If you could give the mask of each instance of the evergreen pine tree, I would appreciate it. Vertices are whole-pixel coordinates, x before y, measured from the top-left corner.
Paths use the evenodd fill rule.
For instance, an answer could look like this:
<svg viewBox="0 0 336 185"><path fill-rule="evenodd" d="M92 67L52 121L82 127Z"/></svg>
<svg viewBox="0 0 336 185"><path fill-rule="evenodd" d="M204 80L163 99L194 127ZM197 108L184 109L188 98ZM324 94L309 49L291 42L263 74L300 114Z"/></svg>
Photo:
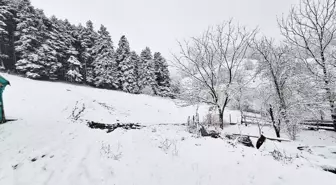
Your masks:
<svg viewBox="0 0 336 185"><path fill-rule="evenodd" d="M81 82L105 88L119 89L131 93L138 93L142 92L164 96L169 92L170 81L169 74L166 62L162 56L158 53L154 53L154 60L149 48L144 49L139 57L136 52L131 52L129 44L125 36L121 36L116 52L114 52L113 44L109 34L104 26L101 27L98 33L94 31L93 23L88 20L85 26L74 26L67 21L58 19L54 16L47 18L44 14L42 10L36 9L31 5L30 0L0 0L0 67L3 66L7 69L14 70L31 78L64 80L78 83Z"/></svg>
<svg viewBox="0 0 336 185"><path fill-rule="evenodd" d="M127 75L128 75L133 72L129 72L126 70L132 70L132 67L130 66L129 65L130 47L126 37L123 35L120 39L119 44L118 42L118 47L116 51L116 60L118 67L117 74L118 72L118 81L120 89L124 89L123 84L127 83L129 82L126 82ZM128 89L128 87L125 88Z"/></svg>
<svg viewBox="0 0 336 185"><path fill-rule="evenodd" d="M4 1L0 1L0 62L1 68L4 67L4 60L8 58L9 56L7 55L5 50L8 45L8 40L6 39L8 36L7 26L6 22L8 18L8 17L12 15L10 11L7 9L9 9L8 2Z"/></svg>
<svg viewBox="0 0 336 185"><path fill-rule="evenodd" d="M137 66L139 62L139 56L138 56L135 51L131 52L129 57L125 60L124 64L121 69L123 72L123 76L122 83L123 91L131 93L137 93L139 92L138 81L138 75L137 70L138 72Z"/></svg>
<svg viewBox="0 0 336 185"><path fill-rule="evenodd" d="M130 57L131 62L134 66L134 72L135 84L134 93L137 94L142 93L140 92L141 90L141 70L142 72L141 65L141 60L139 55L134 51L132 51Z"/></svg>
<svg viewBox="0 0 336 185"><path fill-rule="evenodd" d="M82 33L85 28L80 24L78 26L72 25L68 25L66 21L65 23L67 24L65 25L67 29L72 30L71 33L72 36L74 40L73 39L72 45L74 48L78 53L76 56L77 56L77 58L81 63L83 68L85 67L85 53L86 47L83 43L82 45ZM83 77L83 81L86 82L85 78L84 77L85 72L82 68L81 73ZM73 29L70 29L71 28Z"/></svg>
<svg viewBox="0 0 336 185"><path fill-rule="evenodd" d="M66 75L70 67L68 61L69 57L71 56L75 57L78 55L78 51L73 47L74 40L75 40L71 33L71 25L66 25L70 23L65 21L59 20L54 16L52 16L51 19L52 25L52 29L50 33L50 39L52 43L51 43L53 47L57 53L57 59L62 65L63 66L59 69L57 74L58 78L62 80L66 80Z"/></svg>
<svg viewBox="0 0 336 185"><path fill-rule="evenodd" d="M160 52L155 52L157 53L154 53L155 72L155 76L156 86L157 94L161 96L170 96L171 92L170 94L170 77L168 67L168 65L166 61L162 56Z"/></svg>
<svg viewBox="0 0 336 185"><path fill-rule="evenodd" d="M34 78L41 78L40 70L44 67L39 62L38 50L40 47L43 39L41 37L38 29L41 25L41 22L36 14L34 8L30 4L29 0L22 0L18 5L19 10L17 16L17 28L16 35L18 39L15 43L15 50L17 54L18 60L16 64L16 69L20 72L26 74L27 77Z"/></svg>
<svg viewBox="0 0 336 185"><path fill-rule="evenodd" d="M79 52L80 56L79 58L83 65L82 71L84 82L91 84L93 83L93 68L92 63L94 59L93 48L98 38L98 34L94 31L93 24L90 20L86 22L86 27L84 27L80 25L79 27L78 40L79 38L80 47Z"/></svg>
<svg viewBox="0 0 336 185"><path fill-rule="evenodd" d="M140 79L139 83L140 91L143 93L148 94L152 94L156 95L157 93L155 78L154 65L154 63L150 48L147 47L141 52L140 57L140 62L139 69Z"/></svg>
<svg viewBox="0 0 336 185"><path fill-rule="evenodd" d="M63 55L65 55L63 51L66 50L65 45L60 38L54 26L50 20L45 16L42 10L36 10L36 12L40 20L39 34L40 34L42 39L42 43L39 49L38 50L39 59L39 63L43 65L43 67L41 71L40 72L43 76L49 79L56 80L58 79L58 73L62 66L62 57L66 57Z"/></svg>
<svg viewBox="0 0 336 185"><path fill-rule="evenodd" d="M42 10L35 9L28 3L26 3L30 1L22 1L22 11L18 14L19 22L17 25L17 35L19 36L19 40L16 43L16 50L19 54L19 59L16 64L16 69L20 72L25 73L27 77L33 78L48 79L57 79L57 72L62 65L58 60L58 54L54 47L56 46L51 34L52 32L52 25L49 19L46 18Z"/></svg>
<svg viewBox="0 0 336 185"><path fill-rule="evenodd" d="M8 8L6 3L5 5L5 1L1 1L0 4L0 32L1 36L3 34L7 34L6 27L7 26L5 22L7 18L8 14L9 14L11 13L7 10Z"/></svg>
<svg viewBox="0 0 336 185"><path fill-rule="evenodd" d="M5 29L6 32L0 36L0 43L1 51L5 56L6 54L5 58L2 58L2 59L4 63L4 67L9 70L14 70L15 68L16 57L15 50L15 42L17 38L15 36L16 26L17 22L16 19L16 15L19 13L18 8L16 1L8 0L2 0L0 3L2 3L2 13L1 13L3 17L5 18L1 20L6 24Z"/></svg>
<svg viewBox="0 0 336 185"><path fill-rule="evenodd" d="M80 73L81 64L77 59L76 57L72 56L71 55L67 62L69 67L66 74L66 79L71 82L82 82L83 79L81 74Z"/></svg>
<svg viewBox="0 0 336 185"><path fill-rule="evenodd" d="M113 44L110 36L109 33L103 25L101 25L99 32L98 30L99 35L98 39L92 50L95 56L95 58L92 64L93 67L92 82L96 87L108 88L117 89L118 87L117 75L116 70L117 72L117 66L115 60L115 55L113 47Z"/></svg>

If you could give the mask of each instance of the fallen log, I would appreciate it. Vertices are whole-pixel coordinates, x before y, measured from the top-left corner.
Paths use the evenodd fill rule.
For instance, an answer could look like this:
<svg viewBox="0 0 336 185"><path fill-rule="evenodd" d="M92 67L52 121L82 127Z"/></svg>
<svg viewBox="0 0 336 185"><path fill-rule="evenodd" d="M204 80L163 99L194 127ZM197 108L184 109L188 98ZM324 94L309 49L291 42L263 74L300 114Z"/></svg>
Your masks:
<svg viewBox="0 0 336 185"><path fill-rule="evenodd" d="M245 146L254 148L254 146L249 136L239 136L237 141Z"/></svg>
<svg viewBox="0 0 336 185"><path fill-rule="evenodd" d="M304 129L317 131L318 130L334 131L334 129L331 125L331 127L327 127L315 126L306 126L308 127L304 127Z"/></svg>
<svg viewBox="0 0 336 185"><path fill-rule="evenodd" d="M269 137L265 136L266 139L279 141L283 141L290 142L291 140L283 138L279 138ZM243 136L247 136L255 138L260 138L260 136L249 135L245 134L233 134L231 135Z"/></svg>
<svg viewBox="0 0 336 185"><path fill-rule="evenodd" d="M237 140L237 142L243 144L245 146L254 148L254 146L249 136L239 135L226 135L225 137L232 140Z"/></svg>
<svg viewBox="0 0 336 185"><path fill-rule="evenodd" d="M109 133L113 131L118 128L122 128L126 130L135 129L139 129L144 127L144 126L137 124L133 123L129 123L121 124L122 123L110 124L100 123L92 121L91 121L87 123L88 127L92 128L93 129L97 129L106 130L107 133Z"/></svg>
<svg viewBox="0 0 336 185"><path fill-rule="evenodd" d="M310 148L324 148L327 146L298 146L297 149L303 151L301 150L306 150Z"/></svg>
<svg viewBox="0 0 336 185"><path fill-rule="evenodd" d="M335 174L336 174L336 168L335 167L325 166L321 166L324 171L329 172Z"/></svg>
<svg viewBox="0 0 336 185"><path fill-rule="evenodd" d="M312 126L327 127L332 127L333 125L333 123L316 123L304 122L306 123L302 123L302 125L308 126Z"/></svg>

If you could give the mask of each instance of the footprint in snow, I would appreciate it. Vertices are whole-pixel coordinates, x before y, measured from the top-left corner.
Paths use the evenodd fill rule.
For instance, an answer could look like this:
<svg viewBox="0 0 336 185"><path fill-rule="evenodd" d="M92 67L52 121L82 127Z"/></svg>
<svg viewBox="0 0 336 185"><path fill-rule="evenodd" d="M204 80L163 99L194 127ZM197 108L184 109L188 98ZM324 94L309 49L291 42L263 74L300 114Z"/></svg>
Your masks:
<svg viewBox="0 0 336 185"><path fill-rule="evenodd" d="M31 162L33 162L37 161L39 157L35 157L31 159ZM44 158L48 155L44 154L40 157L43 158ZM53 156L53 155L49 157L51 158L55 157Z"/></svg>
<svg viewBox="0 0 336 185"><path fill-rule="evenodd" d="M20 163L12 166L13 170L15 170L21 166L22 166L22 163Z"/></svg>

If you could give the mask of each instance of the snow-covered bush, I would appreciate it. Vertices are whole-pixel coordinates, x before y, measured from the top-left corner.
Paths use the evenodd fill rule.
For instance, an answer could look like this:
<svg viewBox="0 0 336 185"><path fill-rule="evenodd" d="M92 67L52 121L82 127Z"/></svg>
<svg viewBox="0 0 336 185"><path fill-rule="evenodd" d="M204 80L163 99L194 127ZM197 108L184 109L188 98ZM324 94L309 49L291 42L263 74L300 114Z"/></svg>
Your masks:
<svg viewBox="0 0 336 185"><path fill-rule="evenodd" d="M197 132L197 126L195 125L191 125L193 124L189 125L188 124L187 131L192 134L196 134Z"/></svg>
<svg viewBox="0 0 336 185"><path fill-rule="evenodd" d="M81 82L83 80L82 76L78 71L74 70L69 70L66 74L66 75L69 80L69 81L74 82Z"/></svg>
<svg viewBox="0 0 336 185"><path fill-rule="evenodd" d="M38 73L31 72L27 72L26 75L26 77L33 79L37 79L41 77Z"/></svg>
<svg viewBox="0 0 336 185"><path fill-rule="evenodd" d="M154 95L154 92L152 88L153 87L147 86L141 90L141 94L152 95L150 96Z"/></svg>
<svg viewBox="0 0 336 185"><path fill-rule="evenodd" d="M220 124L219 119L217 114L213 112L209 112L204 116L202 124L203 123L205 125L217 125L219 126Z"/></svg>
<svg viewBox="0 0 336 185"><path fill-rule="evenodd" d="M286 164L292 163L293 159L293 157L289 156L284 152L280 152L279 150L272 150L274 151L270 152L274 159L278 161L284 162Z"/></svg>

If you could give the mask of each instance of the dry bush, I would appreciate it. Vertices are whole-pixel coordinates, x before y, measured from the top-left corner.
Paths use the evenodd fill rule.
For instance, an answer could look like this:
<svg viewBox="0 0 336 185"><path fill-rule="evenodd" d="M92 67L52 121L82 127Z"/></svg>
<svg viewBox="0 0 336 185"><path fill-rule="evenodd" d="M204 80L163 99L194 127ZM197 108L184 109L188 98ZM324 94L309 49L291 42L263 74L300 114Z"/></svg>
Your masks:
<svg viewBox="0 0 336 185"><path fill-rule="evenodd" d="M173 156L178 156L179 152L177 146L177 141L175 140L167 139L167 138L163 140L158 147L161 149L167 154L170 149L171 149L171 152Z"/></svg>
<svg viewBox="0 0 336 185"><path fill-rule="evenodd" d="M289 156L284 152L286 151L280 152L279 150L275 150L275 149L271 152L270 152L273 157L275 160L284 162L286 164L292 163L293 159L293 157Z"/></svg>
<svg viewBox="0 0 336 185"><path fill-rule="evenodd" d="M282 121L284 124L282 129L284 130L291 140L296 140L301 129L300 123L304 122L305 119L310 119L307 117L311 115L307 109L304 109L305 107L292 106L291 109L288 110L288 118L289 122Z"/></svg>
<svg viewBox="0 0 336 185"><path fill-rule="evenodd" d="M197 126L195 125L190 125L187 127L187 131L192 134L196 134L197 132Z"/></svg>
<svg viewBox="0 0 336 185"><path fill-rule="evenodd" d="M120 143L118 143L117 147L113 147L116 149L113 149L113 148L110 144L102 143L101 148L101 155L103 155L110 159L116 160L118 161L120 160L122 156L122 152L120 151L121 147L122 147Z"/></svg>
<svg viewBox="0 0 336 185"><path fill-rule="evenodd" d="M203 125L214 126L219 126L220 124L218 116L218 114L215 114L211 112L210 112L206 114L203 119Z"/></svg>
<svg viewBox="0 0 336 185"><path fill-rule="evenodd" d="M298 136L298 134L300 130L299 124L297 123L291 123L293 124L289 124L285 126L285 129L287 134L291 140L296 140Z"/></svg>

